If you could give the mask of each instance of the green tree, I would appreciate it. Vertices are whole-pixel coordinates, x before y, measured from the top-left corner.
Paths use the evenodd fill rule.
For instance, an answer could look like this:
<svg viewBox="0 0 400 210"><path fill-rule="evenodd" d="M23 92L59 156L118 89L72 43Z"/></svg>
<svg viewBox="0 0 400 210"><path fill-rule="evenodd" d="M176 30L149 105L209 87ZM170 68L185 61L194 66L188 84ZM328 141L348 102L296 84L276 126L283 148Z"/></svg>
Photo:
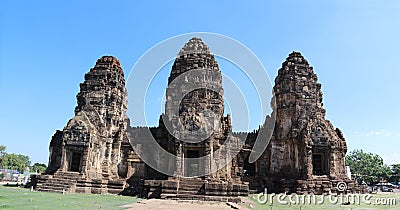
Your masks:
<svg viewBox="0 0 400 210"><path fill-rule="evenodd" d="M3 159L6 149L7 148L3 145L0 145L0 169L4 168L3 167ZM4 172L0 173L0 181L3 180L4 174L2 173Z"/></svg>
<svg viewBox="0 0 400 210"><path fill-rule="evenodd" d="M28 167L30 164L29 157L25 155L12 153L10 154L6 153L2 158L2 164L4 168L17 170L23 172L25 168L28 164Z"/></svg>
<svg viewBox="0 0 400 210"><path fill-rule="evenodd" d="M4 145L0 145L0 168L3 168L4 166L3 162L4 156L6 153L6 147Z"/></svg>
<svg viewBox="0 0 400 210"><path fill-rule="evenodd" d="M32 166L30 166L30 159L27 155L17 154L13 153L9 154L6 151L6 146L2 145L0 145L0 167L2 168L18 170L18 171L23 172L27 166L29 166L31 170L43 172L46 168L45 164L36 163Z"/></svg>
<svg viewBox="0 0 400 210"><path fill-rule="evenodd" d="M391 167L391 173L390 182L397 184L400 182L400 164L393 164L389 167Z"/></svg>
<svg viewBox="0 0 400 210"><path fill-rule="evenodd" d="M4 145L0 145L0 158L3 157L6 152L6 147Z"/></svg>
<svg viewBox="0 0 400 210"><path fill-rule="evenodd" d="M390 176L391 172L390 167L384 164L382 159L379 155L371 153L367 153L362 150L354 150L347 155L345 159L346 165L350 166L351 173L355 175L358 182L364 181L371 185L376 182L378 182L383 179L388 180Z"/></svg>
<svg viewBox="0 0 400 210"><path fill-rule="evenodd" d="M40 172L45 172L46 168L47 168L46 164L38 163L34 163L30 168L30 172L33 173L33 172L37 172L42 173Z"/></svg>

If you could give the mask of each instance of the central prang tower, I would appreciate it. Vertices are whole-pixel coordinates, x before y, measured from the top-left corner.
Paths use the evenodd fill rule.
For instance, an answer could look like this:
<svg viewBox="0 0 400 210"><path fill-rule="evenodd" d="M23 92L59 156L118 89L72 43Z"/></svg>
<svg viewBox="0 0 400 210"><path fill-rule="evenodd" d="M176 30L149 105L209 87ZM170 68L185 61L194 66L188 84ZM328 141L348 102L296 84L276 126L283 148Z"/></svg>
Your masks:
<svg viewBox="0 0 400 210"><path fill-rule="evenodd" d="M212 179L228 181L239 180L240 169L238 164L228 164L220 170L216 171L217 164L228 162L220 158L227 158L227 154L221 154L219 149L229 137L237 145L226 145L231 151L240 145L239 140L231 135L232 129L231 123L229 115L224 118L224 106L222 82L222 75L217 62L214 57L210 52L209 48L200 38L194 37L188 41L180 51L173 65L168 81L168 86L166 92L166 100L165 113L163 120L168 131L172 136L175 146L171 152L181 158L177 160L175 174L178 177L200 177L208 179Z"/></svg>
<svg viewBox="0 0 400 210"><path fill-rule="evenodd" d="M172 169L172 174L168 175L161 173L146 165L146 174L144 178L144 189L150 189L143 193L147 196L152 196L161 190L161 196L171 196L180 198L198 196L215 196L229 196L248 195L248 185L242 183L241 177L243 162L239 152L244 142L232 135L232 128L230 115L224 116L224 104L222 82L222 74L214 57L210 52L209 48L200 38L194 37L185 44L178 54L173 64L168 81L168 86L166 90L166 98L165 113L161 115L158 127L150 129L153 136L162 148L175 156L175 159L168 159L159 155L154 155L155 163L162 164L163 168ZM130 132L133 139L140 139L140 132L142 128L131 128Z"/></svg>
<svg viewBox="0 0 400 210"><path fill-rule="evenodd" d="M168 80L166 107L165 113L169 116L169 120L178 120L178 118L175 107L179 108L179 117L185 130L190 132L205 129L209 122L204 118L214 117L215 121L215 132L218 132L219 125L223 121L224 107L222 81L222 76L217 63L210 51L207 45L205 45L201 39L195 37L190 40L180 51L172 67L171 73ZM213 116L210 115L204 112L213 111Z"/></svg>

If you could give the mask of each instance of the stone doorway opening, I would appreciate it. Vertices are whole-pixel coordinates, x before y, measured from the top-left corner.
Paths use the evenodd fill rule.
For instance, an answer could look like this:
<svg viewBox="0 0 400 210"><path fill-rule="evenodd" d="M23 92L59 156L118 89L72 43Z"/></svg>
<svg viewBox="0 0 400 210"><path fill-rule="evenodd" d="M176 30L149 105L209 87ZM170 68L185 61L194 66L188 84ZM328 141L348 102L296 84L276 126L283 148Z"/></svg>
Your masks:
<svg viewBox="0 0 400 210"><path fill-rule="evenodd" d="M80 171L81 160L82 158L82 153L78 152L72 152L71 159L69 166L69 171L78 172Z"/></svg>
<svg viewBox="0 0 400 210"><path fill-rule="evenodd" d="M328 163L327 154L325 153L313 153L312 158L313 170L313 174L316 175L328 175Z"/></svg>
<svg viewBox="0 0 400 210"><path fill-rule="evenodd" d="M250 164L249 159L250 153L248 153L248 154L245 160L244 159L243 168L243 177L251 176L249 177L251 177L255 176L256 172L256 167L255 162L251 163Z"/></svg>
<svg viewBox="0 0 400 210"><path fill-rule="evenodd" d="M187 159L186 158L185 170L186 174L184 175L187 177L195 177L199 176L199 163L198 159L193 159L195 158L199 158L200 152L199 150L189 149L190 150L186 150L186 152L185 156Z"/></svg>

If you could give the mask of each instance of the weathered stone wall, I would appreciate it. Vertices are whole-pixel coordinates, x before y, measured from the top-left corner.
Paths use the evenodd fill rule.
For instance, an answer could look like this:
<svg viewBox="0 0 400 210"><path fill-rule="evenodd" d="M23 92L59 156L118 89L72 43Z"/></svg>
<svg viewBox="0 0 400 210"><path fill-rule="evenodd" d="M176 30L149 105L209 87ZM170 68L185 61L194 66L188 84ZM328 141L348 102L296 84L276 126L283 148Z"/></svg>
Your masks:
<svg viewBox="0 0 400 210"><path fill-rule="evenodd" d="M57 130L55 134L52 137L49 148L50 153L49 158L48 166L46 170L46 174L54 174L61 166L62 146L61 148L62 142L63 131Z"/></svg>

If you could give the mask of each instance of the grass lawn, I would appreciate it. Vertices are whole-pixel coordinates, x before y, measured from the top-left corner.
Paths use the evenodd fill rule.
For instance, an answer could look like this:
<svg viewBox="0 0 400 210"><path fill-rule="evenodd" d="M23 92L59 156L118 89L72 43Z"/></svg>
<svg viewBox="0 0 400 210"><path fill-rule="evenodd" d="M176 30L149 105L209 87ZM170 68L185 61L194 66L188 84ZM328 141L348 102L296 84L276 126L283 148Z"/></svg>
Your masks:
<svg viewBox="0 0 400 210"><path fill-rule="evenodd" d="M138 202L140 199L133 197L113 195L102 195L72 194L66 194L64 195L56 193L38 192L32 192L28 189L13 187L7 187L0 185L0 209L85 209L123 209L122 205ZM253 202L254 209L281 210L291 209L302 210L310 209L314 210L325 209L347 209L351 210L364 209L400 209L400 193L389 193L385 194L373 194L368 197L361 197L360 204L342 205L343 201L337 200L332 202L332 197L325 196L321 205L317 203L322 201L322 196L317 196L313 198L315 201L298 204L290 204L291 201L295 202L297 197L287 197L283 199L283 197L278 198L278 195L273 196L273 205L270 204L270 196L264 204L257 202L257 195L250 195L249 197ZM378 205L377 202L383 202L390 203L390 205ZM262 201L266 197L260 197ZM368 200L365 202L361 199ZM305 199L306 201L309 197Z"/></svg>
<svg viewBox="0 0 400 210"><path fill-rule="evenodd" d="M258 200L257 195L251 195L249 196L255 205L254 204L254 209L280 210L293 209L299 210L300 209L305 210L310 209L314 210L325 209L331 209L335 210L344 209L354 210L361 209L365 210L366 209L393 209L400 210L400 193L388 193L386 194L378 194L358 195L354 195L358 197L332 197L326 196L322 197L321 195L316 196L310 199L310 197L305 197L305 202L301 202L301 196L283 197L278 198L278 195L273 196L273 201L271 206L270 200L271 197L267 196L267 201L265 202L265 197L260 197L261 203ZM346 202L351 200L351 204L345 205L341 205ZM311 200L311 204L307 201ZM359 201L358 203L357 198Z"/></svg>
<svg viewBox="0 0 400 210"><path fill-rule="evenodd" d="M70 194L63 194L44 192L31 192L27 189L16 187L7 187L0 184L0 209L81 209L123 209L121 206L141 200L135 197L113 195L106 195Z"/></svg>

